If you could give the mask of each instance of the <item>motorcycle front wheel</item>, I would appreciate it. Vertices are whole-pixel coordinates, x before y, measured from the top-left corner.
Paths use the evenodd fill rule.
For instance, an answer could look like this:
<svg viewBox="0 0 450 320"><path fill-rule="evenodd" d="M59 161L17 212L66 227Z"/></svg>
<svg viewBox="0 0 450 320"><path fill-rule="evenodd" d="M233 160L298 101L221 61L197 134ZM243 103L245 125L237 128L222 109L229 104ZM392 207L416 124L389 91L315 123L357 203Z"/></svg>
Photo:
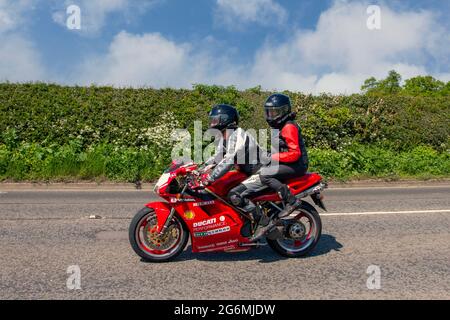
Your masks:
<svg viewBox="0 0 450 320"><path fill-rule="evenodd" d="M267 243L272 249L281 255L287 257L292 258L304 256L310 253L316 247L321 235L322 225L320 217L317 211L313 206L306 202L303 202L302 205L287 218L284 219L285 226L283 232L283 236L276 239L267 239Z"/></svg>
<svg viewBox="0 0 450 320"><path fill-rule="evenodd" d="M129 240L132 247L136 254L146 261L151 262L164 262L172 260L178 256L183 251L187 244L189 237L189 231L180 218L175 214L169 224L164 234L160 235L156 228L157 224L156 216L156 212L152 209L145 207L138 212L132 220L129 229Z"/></svg>

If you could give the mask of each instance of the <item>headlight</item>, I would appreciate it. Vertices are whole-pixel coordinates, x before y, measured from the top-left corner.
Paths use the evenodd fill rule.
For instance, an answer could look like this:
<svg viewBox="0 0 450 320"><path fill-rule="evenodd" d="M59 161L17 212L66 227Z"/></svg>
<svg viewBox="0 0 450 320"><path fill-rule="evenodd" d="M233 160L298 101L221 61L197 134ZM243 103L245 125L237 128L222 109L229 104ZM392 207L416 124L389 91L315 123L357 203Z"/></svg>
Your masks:
<svg viewBox="0 0 450 320"><path fill-rule="evenodd" d="M154 191L156 191L162 187L163 185L167 184L170 178L170 173L164 173L159 179L156 184L154 188Z"/></svg>

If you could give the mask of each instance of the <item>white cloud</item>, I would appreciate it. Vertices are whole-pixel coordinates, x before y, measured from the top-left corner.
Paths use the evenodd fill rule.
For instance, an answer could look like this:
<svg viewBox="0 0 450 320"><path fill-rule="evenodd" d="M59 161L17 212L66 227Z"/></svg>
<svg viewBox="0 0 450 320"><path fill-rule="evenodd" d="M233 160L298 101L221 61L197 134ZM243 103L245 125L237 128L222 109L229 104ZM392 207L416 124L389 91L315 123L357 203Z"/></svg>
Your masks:
<svg viewBox="0 0 450 320"><path fill-rule="evenodd" d="M396 11L382 4L382 30L369 31L366 26L366 4L338 1L322 13L315 28L311 30L295 30L290 37L282 42L267 42L256 52L252 61L246 64L235 63L238 51L225 47L223 43L210 36L200 41L178 43L158 33L133 34L122 31L114 37L106 53L87 57L79 64L74 66L71 74L60 76L61 82L72 84L89 84L93 83L119 86L188 87L195 83L230 85L246 88L261 85L266 89L290 90L317 93L321 92L344 93L358 92L363 81L372 76L383 79L391 69L397 70L405 79L421 74L429 74L448 82L450 49L448 45L449 33L444 26L438 24L432 11ZM0 48L0 80L20 81L35 80L47 81L52 79L41 65L39 55L32 44L17 31L18 26L13 24L14 19L4 18L0 24L0 40L4 44ZM102 12L94 30L102 29L109 14L129 5L128 1L123 0L103 1L96 2L91 12ZM21 11L11 10L11 1L0 0L0 17L13 17L17 11L19 21L22 16ZM252 8L240 11L246 22L257 21ZM434 61L434 67L430 67L430 61Z"/></svg>
<svg viewBox="0 0 450 320"><path fill-rule="evenodd" d="M34 8L35 0L20 0L16 1L8 0L0 0L0 81L10 81L19 82L45 80L46 76L45 71L40 61L40 57L36 49L31 41L21 33L21 29L26 23L26 13Z"/></svg>
<svg viewBox="0 0 450 320"><path fill-rule="evenodd" d="M92 83L109 84L119 86L146 86L162 87L166 86L179 87L187 87L193 83L202 81L203 67L207 66L207 58L193 53L189 44L177 44L156 33L137 35L121 32L113 40L106 55L92 58L83 65L81 73L85 75L81 81L83 83Z"/></svg>
<svg viewBox="0 0 450 320"><path fill-rule="evenodd" d="M449 82L450 80L450 73L440 73L435 76L442 81L447 82Z"/></svg>
<svg viewBox="0 0 450 320"><path fill-rule="evenodd" d="M234 65L228 55L219 56L218 51L207 47L210 43L221 46L216 40L210 36L194 46L190 43L177 43L168 39L157 33L150 33L139 35L132 34L122 31L114 38L105 55L92 56L86 59L79 69L77 83L86 85L93 84L112 85L120 87L138 86L191 88L193 84L198 83L229 85L240 85L245 86L247 83L241 79L246 70L243 66ZM233 55L233 50L229 50L228 54Z"/></svg>
<svg viewBox="0 0 450 320"><path fill-rule="evenodd" d="M447 44L436 40L447 37L445 30L436 23L432 12L426 11L415 12L411 11L395 12L386 5L382 6L382 29L373 31L366 29L366 5L359 3L350 3L339 1L322 13L314 30L297 30L286 42L267 43L256 52L252 63L245 65L234 64L232 54L219 55L201 46L171 41L156 33L140 35L135 35L124 32L117 35L111 44L107 54L96 58L85 64L82 73L86 75L81 83L91 83L110 84L122 86L189 87L194 83L203 83L227 85L233 84L243 88L259 85L267 89L287 89L295 91L314 92L349 93L358 92L364 80L372 76L383 79L391 69L397 70L405 79L421 74L430 73L425 66L430 56L439 61L445 61L449 54ZM253 10L248 9L244 16L251 20ZM204 42L215 44L214 40ZM444 70L441 75L449 74Z"/></svg>
<svg viewBox="0 0 450 320"><path fill-rule="evenodd" d="M0 41L2 45L0 49L0 81L23 82L44 80L46 78L45 73L40 62L40 58L36 50L31 42L18 35L4 35L0 37Z"/></svg>
<svg viewBox="0 0 450 320"><path fill-rule="evenodd" d="M382 25L381 30L368 30L365 23L367 17L365 13L366 5L359 4L336 3L333 7L322 14L315 31L298 34L296 38L296 45L303 57L316 66L323 65L350 70L373 72L379 63L404 59L420 61L420 53L431 48L428 40L436 35L435 25L432 12L395 12L383 5L381 11Z"/></svg>
<svg viewBox="0 0 450 320"><path fill-rule="evenodd" d="M325 74L318 78L312 87L311 92L318 93L326 92L347 94L359 92L361 87L365 80L372 76L376 76L378 79L385 78L390 70L395 70L402 75L403 79L406 79L421 75L427 74L425 68L418 66L404 64L398 63L400 64L394 64L378 65L379 70L370 73L346 71L338 73L333 72Z"/></svg>
<svg viewBox="0 0 450 320"><path fill-rule="evenodd" d="M23 13L32 8L35 1L31 0L0 0L0 33L3 33L14 30L19 27L22 22L23 24Z"/></svg>
<svg viewBox="0 0 450 320"><path fill-rule="evenodd" d="M10 6L10 2L5 0L0 0L0 32L4 32L14 28L16 24L15 13L16 12L12 12L9 6Z"/></svg>
<svg viewBox="0 0 450 320"><path fill-rule="evenodd" d="M395 69L406 78L428 72L424 66L431 57L444 62L450 54L448 44L441 39L448 39L448 31L436 24L433 13L428 11L412 12L395 12L386 5L381 5L382 30L368 30L366 26L366 5L359 3L338 1L321 15L315 30L299 30L285 43L266 44L257 54L251 75L254 80L262 83L265 87L316 92L349 93L358 91L364 79L372 76L385 77L389 70Z"/></svg>
<svg viewBox="0 0 450 320"><path fill-rule="evenodd" d="M286 10L276 2L272 0L217 0L217 8L215 14L215 21L220 24L222 24L232 29L237 29L248 23L255 23L261 25L279 25L285 22L288 15Z"/></svg>
<svg viewBox="0 0 450 320"><path fill-rule="evenodd" d="M143 13L156 3L163 0L149 0L145 2L140 1L124 0L66 0L61 4L59 1L57 5L59 9L53 12L52 17L54 22L66 28L67 15L66 10L69 5L75 4L80 7L81 15L81 34L90 35L98 35L101 30L106 27L108 19L107 19L111 14L118 13L127 20L131 20L131 17L136 17Z"/></svg>
<svg viewBox="0 0 450 320"><path fill-rule="evenodd" d="M35 81L49 81L60 78L61 82L73 83L73 80L67 79L65 75L52 76L46 69L43 64L39 52L31 39L27 37L24 30L28 25L27 14L39 4L38 0L0 0L0 44L0 81L22 82ZM66 7L74 2L80 5L82 12L82 31L88 34L97 34L105 25L108 15L115 12L119 12L125 16L130 10L134 13L142 13L153 4L161 0L153 0L143 3L139 3L128 0L89 0L71 1L67 0L64 2L58 2L62 10L53 12L53 20L61 25L66 26ZM139 85L140 78L136 78L134 82L131 78L126 78L135 85Z"/></svg>

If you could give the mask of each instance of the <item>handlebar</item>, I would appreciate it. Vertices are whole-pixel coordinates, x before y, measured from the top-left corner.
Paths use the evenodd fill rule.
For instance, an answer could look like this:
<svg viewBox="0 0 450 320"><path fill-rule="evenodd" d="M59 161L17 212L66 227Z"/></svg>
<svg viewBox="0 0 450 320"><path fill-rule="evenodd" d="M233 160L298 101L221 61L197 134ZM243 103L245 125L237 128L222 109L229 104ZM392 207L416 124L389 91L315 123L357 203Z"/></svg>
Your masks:
<svg viewBox="0 0 450 320"><path fill-rule="evenodd" d="M187 185L190 189L203 189L207 187L201 184L201 178L202 174L207 171L208 167L201 167L195 164L191 164L182 167L178 169L177 173L176 173L178 177L184 177Z"/></svg>
<svg viewBox="0 0 450 320"><path fill-rule="evenodd" d="M184 172L179 172L178 176L179 175L184 175L186 179L186 182L189 188L193 189L197 189L204 188L204 186L202 186L200 178L201 176L200 172L199 172L196 170L188 171L190 170L181 170Z"/></svg>

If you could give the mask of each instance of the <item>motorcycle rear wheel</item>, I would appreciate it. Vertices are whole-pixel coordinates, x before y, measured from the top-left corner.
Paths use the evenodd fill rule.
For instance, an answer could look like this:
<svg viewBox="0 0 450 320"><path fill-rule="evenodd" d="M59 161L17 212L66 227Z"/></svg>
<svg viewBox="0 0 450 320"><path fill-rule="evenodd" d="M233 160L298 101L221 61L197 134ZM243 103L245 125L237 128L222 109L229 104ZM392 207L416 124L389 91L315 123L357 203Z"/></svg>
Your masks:
<svg viewBox="0 0 450 320"><path fill-rule="evenodd" d="M155 231L156 221L156 215L155 210L145 207L136 214L132 220L129 229L129 240L132 247L136 254L141 257L144 261L151 262L166 262L174 259L183 251L187 244L189 239L189 231L181 219L175 214L170 222L166 231L162 236L158 237L157 231Z"/></svg>
<svg viewBox="0 0 450 320"><path fill-rule="evenodd" d="M283 239L267 239L267 242L270 247L280 255L291 258L299 257L308 255L316 246L320 238L322 229L322 225L320 217L317 211L313 206L306 202L303 202L301 206L290 216L289 225L292 229L292 231L286 229ZM291 234L299 234L303 231L304 235L298 238L293 238ZM309 222L309 226L303 221L307 219Z"/></svg>

